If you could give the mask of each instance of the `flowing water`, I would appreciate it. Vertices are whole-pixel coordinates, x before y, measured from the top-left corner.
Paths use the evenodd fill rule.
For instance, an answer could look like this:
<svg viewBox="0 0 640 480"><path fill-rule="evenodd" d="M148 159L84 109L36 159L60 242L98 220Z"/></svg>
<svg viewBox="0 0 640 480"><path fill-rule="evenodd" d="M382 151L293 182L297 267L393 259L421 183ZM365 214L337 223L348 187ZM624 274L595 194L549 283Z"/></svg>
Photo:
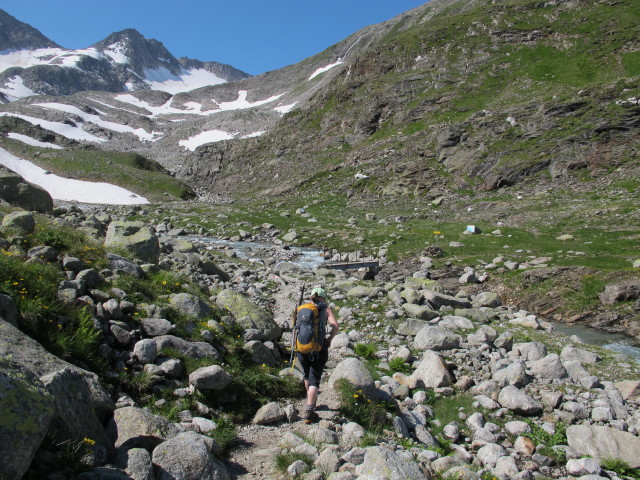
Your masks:
<svg viewBox="0 0 640 480"><path fill-rule="evenodd" d="M576 335L587 344L598 345L609 350L624 354L640 360L640 346L637 340L635 340L621 333L611 333L583 325L563 323L554 323L555 328L569 336Z"/></svg>

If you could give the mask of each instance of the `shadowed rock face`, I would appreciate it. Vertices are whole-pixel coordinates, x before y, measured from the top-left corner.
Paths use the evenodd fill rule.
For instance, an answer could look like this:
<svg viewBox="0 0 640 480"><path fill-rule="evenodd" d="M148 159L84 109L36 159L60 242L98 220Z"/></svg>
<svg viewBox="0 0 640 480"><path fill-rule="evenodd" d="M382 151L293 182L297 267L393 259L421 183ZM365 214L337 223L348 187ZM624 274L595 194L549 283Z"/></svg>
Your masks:
<svg viewBox="0 0 640 480"><path fill-rule="evenodd" d="M53 202L52 198L48 192L40 187L26 181L19 175L6 167L0 166L0 199L10 204L27 210L41 212L50 212L53 208Z"/></svg>

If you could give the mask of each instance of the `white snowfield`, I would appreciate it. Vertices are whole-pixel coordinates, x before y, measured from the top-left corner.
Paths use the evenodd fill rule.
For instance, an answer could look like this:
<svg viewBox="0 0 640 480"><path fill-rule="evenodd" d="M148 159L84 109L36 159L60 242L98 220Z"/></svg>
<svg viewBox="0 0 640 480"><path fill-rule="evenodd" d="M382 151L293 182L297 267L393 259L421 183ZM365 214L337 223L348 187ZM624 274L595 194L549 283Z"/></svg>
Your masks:
<svg viewBox="0 0 640 480"><path fill-rule="evenodd" d="M6 135L10 138L17 140L29 145L34 146L45 148L58 149L64 149L61 146L54 144L40 141L31 137L17 133L11 132Z"/></svg>
<svg viewBox="0 0 640 480"><path fill-rule="evenodd" d="M152 90L158 90L173 94L189 91L206 86L227 83L225 80L204 69L192 69L188 70L183 68L180 75L174 75L169 70L163 67L153 70L144 70L145 80Z"/></svg>
<svg viewBox="0 0 640 480"><path fill-rule="evenodd" d="M160 132L152 132L150 133L141 128L135 129L129 126L103 120L99 116L87 113L76 107L71 105L55 103L34 103L33 105L39 106L43 108L51 109L61 111L75 115L81 118L86 122L94 124L109 130L121 133L130 133L136 136L141 140L152 141L157 141L163 134Z"/></svg>
<svg viewBox="0 0 640 480"><path fill-rule="evenodd" d="M98 143L107 141L104 139L96 136L82 129L83 123L79 122L75 126L63 123L48 121L33 117L9 112L0 112L0 116L9 116L19 118L61 135L69 139L79 141L94 142Z"/></svg>
<svg viewBox="0 0 640 480"><path fill-rule="evenodd" d="M12 77L5 83L4 87L0 86L0 93L5 94L10 102L16 101L22 98L30 96L37 94L25 85L23 80L21 76L17 75Z"/></svg>
<svg viewBox="0 0 640 480"><path fill-rule="evenodd" d="M123 94L115 96L115 100L126 103L145 109L151 113L150 117L154 118L160 115L181 114L208 116L224 111L249 109L264 105L275 101L282 97L286 92L272 96L268 98L251 102L247 100L248 91L244 90L239 90L237 99L229 102L216 102L217 108L209 110L203 110L203 105L197 102L188 102L184 104L184 108L177 108L171 106L173 99L169 99L166 103L160 106L153 106L131 94Z"/></svg>
<svg viewBox="0 0 640 480"><path fill-rule="evenodd" d="M0 164L12 170L29 182L38 185L46 190L54 200L73 201L84 203L122 205L148 204L148 200L130 191L115 185L102 182L91 182L64 178L47 172L43 169L28 161L17 157L0 147Z"/></svg>
<svg viewBox="0 0 640 480"><path fill-rule="evenodd" d="M191 151L195 151L196 148L202 145L235 138L234 135L220 130L211 130L207 131L204 131L194 136L190 137L186 140L180 140L179 145Z"/></svg>

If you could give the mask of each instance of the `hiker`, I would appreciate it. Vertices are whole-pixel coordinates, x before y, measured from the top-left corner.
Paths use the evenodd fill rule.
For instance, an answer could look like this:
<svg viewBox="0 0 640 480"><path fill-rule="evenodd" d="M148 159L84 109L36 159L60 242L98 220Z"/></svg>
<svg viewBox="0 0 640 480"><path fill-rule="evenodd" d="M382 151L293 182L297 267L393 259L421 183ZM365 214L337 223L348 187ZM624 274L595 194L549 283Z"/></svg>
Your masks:
<svg viewBox="0 0 640 480"><path fill-rule="evenodd" d="M302 367L304 374L304 382L307 393L307 399L306 404L302 412L302 417L306 423L311 423L319 418L315 411L315 407L321 378L326 363L328 359L328 350L333 339L339 330L339 326L335 316L331 308L327 305L326 298L326 293L324 289L318 287L312 290L309 300L317 307L318 313L318 317L323 327L328 323L331 327L331 334L327 339L325 328L322 328L318 342L322 347L319 352L313 351L310 353L304 354L298 351L297 356L298 361Z"/></svg>

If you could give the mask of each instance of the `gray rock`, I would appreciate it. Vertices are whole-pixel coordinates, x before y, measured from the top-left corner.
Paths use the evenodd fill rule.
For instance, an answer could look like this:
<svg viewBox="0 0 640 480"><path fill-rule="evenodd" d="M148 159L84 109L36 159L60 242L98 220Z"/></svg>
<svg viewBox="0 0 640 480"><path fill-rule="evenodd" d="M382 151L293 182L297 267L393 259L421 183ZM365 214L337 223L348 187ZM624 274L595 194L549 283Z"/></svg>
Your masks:
<svg viewBox="0 0 640 480"><path fill-rule="evenodd" d="M33 233L35 229L35 218L32 212L28 212L18 211L9 213L2 218L1 231L7 234L20 235L29 235Z"/></svg>
<svg viewBox="0 0 640 480"><path fill-rule="evenodd" d="M197 296L186 293L178 293L169 295L169 303L171 307L193 319L199 320L212 317L213 312L212 307Z"/></svg>
<svg viewBox="0 0 640 480"><path fill-rule="evenodd" d="M135 407L126 407L116 409L112 418L109 423L107 430L112 441L116 448L123 447L127 449L137 447L143 448L151 450L164 441L179 434L180 430L175 424L171 423L163 417L152 414L149 410Z"/></svg>
<svg viewBox="0 0 640 480"><path fill-rule="evenodd" d="M168 359L157 359L156 364L159 368L162 375L171 378L182 378L185 372L185 368L182 360L178 359L166 358Z"/></svg>
<svg viewBox="0 0 640 480"><path fill-rule="evenodd" d="M467 335L467 341L472 345L478 346L484 344L492 345L497 338L499 334L493 328L486 325L482 325L475 333Z"/></svg>
<svg viewBox="0 0 640 480"><path fill-rule="evenodd" d="M474 323L466 317L455 315L446 315L438 324L438 326L449 330L466 330L475 328Z"/></svg>
<svg viewBox="0 0 640 480"><path fill-rule="evenodd" d="M133 352L133 356L138 359L141 363L146 364L155 362L158 353L157 346L156 342L151 339L144 339L139 341L134 345Z"/></svg>
<svg viewBox="0 0 640 480"><path fill-rule="evenodd" d="M531 362L530 367L532 374L538 378L548 379L552 380L557 379L562 379L568 377L568 374L557 354L550 354L537 361Z"/></svg>
<svg viewBox="0 0 640 480"><path fill-rule="evenodd" d="M493 470L494 475L502 480L508 480L514 478L518 474L519 470L516 463L515 459L511 456L502 456L497 459L495 466Z"/></svg>
<svg viewBox="0 0 640 480"><path fill-rule="evenodd" d="M450 386L455 382L455 378L448 369L443 357L436 352L428 350L424 352L421 362L412 374L411 378L415 384L414 386L422 386L425 388L437 388Z"/></svg>
<svg viewBox="0 0 640 480"><path fill-rule="evenodd" d="M255 304L245 296L227 288L219 293L216 298L216 302L220 307L225 308L230 311L240 324L245 328L254 328L260 330L264 335L266 340L275 340L279 339L282 333L281 327L275 322L271 313Z"/></svg>
<svg viewBox="0 0 640 480"><path fill-rule="evenodd" d="M617 429L606 426L582 425L574 425L567 428L567 441L569 446L581 455L588 455L599 461L608 458L620 459L628 463L631 467L636 468L640 467L640 457L637 452L640 452L640 438L628 432L624 432Z"/></svg>
<svg viewBox="0 0 640 480"><path fill-rule="evenodd" d="M54 400L55 414L50 427L50 433L54 431L54 437L58 443L70 439L90 438L96 442L92 447L93 453L99 464L104 462L112 450L111 443L101 422L92 407L91 393L82 374L69 368L65 368L59 371L48 374L39 378Z"/></svg>
<svg viewBox="0 0 640 480"><path fill-rule="evenodd" d="M14 206L22 208L29 211L45 212L49 212L53 210L53 201L51 195L44 189L39 186L28 182L14 171L4 166L0 166L0 199Z"/></svg>
<svg viewBox="0 0 640 480"><path fill-rule="evenodd" d="M306 433L311 442L319 444L326 443L324 444L334 445L338 444L339 440L338 435L333 431L323 427L319 426L314 426L313 428L309 429Z"/></svg>
<svg viewBox="0 0 640 480"><path fill-rule="evenodd" d="M0 463L2 467L1 478L12 479L20 479L29 467L34 457L36 452L47 432L55 411L53 398L35 375L16 363L3 356L0 359L0 418L2 419L0 427Z"/></svg>
<svg viewBox="0 0 640 480"><path fill-rule="evenodd" d="M169 334L174 328L172 324L167 320L163 318L141 318L140 321L142 332L147 336L151 337L155 337Z"/></svg>
<svg viewBox="0 0 640 480"><path fill-rule="evenodd" d="M428 290L424 290L423 295L426 301L436 310L443 306L449 306L455 308L471 308L472 304L468 300L443 294L434 291Z"/></svg>
<svg viewBox="0 0 640 480"><path fill-rule="evenodd" d="M608 285L607 285L602 293L598 295L602 303L606 305L610 305L622 301L639 299L640 295L640 278L629 278L617 283Z"/></svg>
<svg viewBox="0 0 640 480"><path fill-rule="evenodd" d="M547 350L546 346L542 343L538 342L529 342L525 343L520 343L514 344L512 348L512 352L522 357L527 361L535 361L539 360L547 355Z"/></svg>
<svg viewBox="0 0 640 480"><path fill-rule="evenodd" d="M369 475L373 478L379 479L383 471L385 480L403 480L407 479L418 480L427 480L428 477L423 473L415 462L408 456L402 455L397 452L385 447L378 446L368 448L367 447L364 462L356 467L356 473L360 479Z"/></svg>
<svg viewBox="0 0 640 480"><path fill-rule="evenodd" d="M428 306L424 305L419 305L411 303L406 303L401 306L409 317L416 318L422 320L430 320L436 318L440 314Z"/></svg>
<svg viewBox="0 0 640 480"><path fill-rule="evenodd" d="M153 468L151 460L151 456L148 451L142 448L134 448L127 450L121 449L118 453L116 464L127 473L132 480L154 480Z"/></svg>
<svg viewBox="0 0 640 480"><path fill-rule="evenodd" d="M621 382L615 383L615 388L620 392L623 399L638 402L640 399L640 381L634 380L627 380Z"/></svg>
<svg viewBox="0 0 640 480"><path fill-rule="evenodd" d="M223 390L232 380L231 376L221 367L217 365L211 365L213 366L202 367L196 370L189 375L189 383L197 389L201 391L216 391Z"/></svg>
<svg viewBox="0 0 640 480"><path fill-rule="evenodd" d="M531 432L531 427L525 422L515 420L517 421L513 421L507 422L504 426L505 430L508 434L516 437Z"/></svg>
<svg viewBox="0 0 640 480"><path fill-rule="evenodd" d="M503 332L498 336L494 342L494 346L497 348L502 348L508 351L512 350L513 344L513 335L509 332Z"/></svg>
<svg viewBox="0 0 640 480"><path fill-rule="evenodd" d="M82 270L76 275L75 279L78 281L83 282L87 289L97 289L101 287L104 283L104 279L100 273L96 269L88 269Z"/></svg>
<svg viewBox="0 0 640 480"><path fill-rule="evenodd" d="M147 226L142 222L112 221L108 227L104 244L107 249L123 249L129 252L136 257L148 263L157 264L160 252L158 239L151 227Z"/></svg>
<svg viewBox="0 0 640 480"><path fill-rule="evenodd" d="M115 271L119 270L122 271L128 275L133 276L140 279L143 275L143 271L139 265L113 253L107 253L106 255L109 269Z"/></svg>
<svg viewBox="0 0 640 480"><path fill-rule="evenodd" d="M285 411L280 406L277 402L270 402L260 408L256 413L252 421L252 423L260 425L270 425L279 423L287 419Z"/></svg>
<svg viewBox="0 0 640 480"><path fill-rule="evenodd" d="M13 300L10 296L4 294L0 294L0 319L3 319L8 322L14 326L18 327L18 311L16 306Z"/></svg>
<svg viewBox="0 0 640 480"><path fill-rule="evenodd" d="M500 385L512 385L516 387L521 388L530 383L531 377L526 372L525 366L520 362L516 361L504 368L496 371L492 375L492 379Z"/></svg>
<svg viewBox="0 0 640 480"><path fill-rule="evenodd" d="M499 444L488 444L478 449L477 456L484 466L488 468L494 468L499 458L503 456L507 456L508 454L507 450Z"/></svg>
<svg viewBox="0 0 640 480"><path fill-rule="evenodd" d="M600 466L598 461L593 458L582 458L578 459L572 459L568 460L566 465L567 473L574 476L591 475L598 475L602 470Z"/></svg>
<svg viewBox="0 0 640 480"><path fill-rule="evenodd" d="M599 362L603 359L598 355L589 351L569 346L565 346L560 354L560 358L564 361L577 361L583 364L591 364Z"/></svg>
<svg viewBox="0 0 640 480"><path fill-rule="evenodd" d="M98 378L94 373L84 370L64 361L48 352L38 343L7 322L0 320L0 358L9 358L25 371L31 372L40 377L67 368L79 373L88 387L90 392L94 411L103 422L109 419L115 408L110 396L101 385Z"/></svg>
<svg viewBox="0 0 640 480"><path fill-rule="evenodd" d="M427 321L417 319L409 318L404 322L400 324L396 330L397 334L405 336L415 336L421 330L425 327L429 325Z"/></svg>
<svg viewBox="0 0 640 480"><path fill-rule="evenodd" d="M153 451L152 459L156 469L156 480L230 480L231 476L227 468L218 460L214 456L212 452L216 447L212 439L193 432L185 432L158 445Z"/></svg>
<svg viewBox="0 0 640 480"><path fill-rule="evenodd" d="M57 259L58 253L59 252L52 247L48 246L38 246L28 250L27 255L30 259L35 259L40 260L46 262L55 262Z"/></svg>
<svg viewBox="0 0 640 480"><path fill-rule="evenodd" d="M507 386L501 390L497 401L505 408L507 408L515 413L530 416L540 414L542 411L542 406L536 401L528 395L514 386Z"/></svg>
<svg viewBox="0 0 640 480"><path fill-rule="evenodd" d="M581 380L585 378L590 376L590 374L582 365L579 361L564 361L563 359L562 363L569 376L573 382L580 384Z"/></svg>
<svg viewBox="0 0 640 480"><path fill-rule="evenodd" d="M338 472L337 471L340 465L340 460L332 448L325 448L320 454L314 463L315 467L326 476L328 476L334 472Z"/></svg>
<svg viewBox="0 0 640 480"><path fill-rule="evenodd" d="M373 378L363 362L355 358L347 358L339 363L334 369L329 379L329 385L332 389L337 381L344 378L358 390L362 390L365 396L369 398L375 398L377 394Z"/></svg>
<svg viewBox="0 0 640 480"><path fill-rule="evenodd" d="M265 343L257 340L247 342L243 347L243 350L249 353L253 362L259 365L264 365L276 367L281 364L278 352L267 347Z"/></svg>
<svg viewBox="0 0 640 480"><path fill-rule="evenodd" d="M459 335L454 334L447 329L435 326L427 326L420 330L414 340L414 348L421 350L431 350L435 351L455 349L459 347L461 338Z"/></svg>
<svg viewBox="0 0 640 480"><path fill-rule="evenodd" d="M473 297L473 305L476 307L486 307L495 308L503 305L498 295L492 292L481 292Z"/></svg>
<svg viewBox="0 0 640 480"><path fill-rule="evenodd" d="M416 439L429 448L433 449L439 447L439 443L436 439L427 428L423 425L417 425L415 428L415 433Z"/></svg>
<svg viewBox="0 0 640 480"><path fill-rule="evenodd" d="M156 343L159 352L166 348L173 349L179 352L179 354L199 359L209 357L215 360L221 360L221 357L218 351L211 345L205 342L190 342L178 337L170 335L161 335L163 336L154 337L153 339Z"/></svg>

